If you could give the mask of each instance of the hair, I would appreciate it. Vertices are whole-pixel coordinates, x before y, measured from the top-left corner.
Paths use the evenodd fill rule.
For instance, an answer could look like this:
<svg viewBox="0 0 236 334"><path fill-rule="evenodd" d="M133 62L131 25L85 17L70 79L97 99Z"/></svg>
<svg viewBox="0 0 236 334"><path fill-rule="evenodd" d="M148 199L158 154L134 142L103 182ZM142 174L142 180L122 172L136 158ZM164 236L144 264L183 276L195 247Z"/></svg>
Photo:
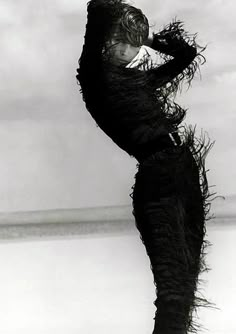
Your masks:
<svg viewBox="0 0 236 334"><path fill-rule="evenodd" d="M148 20L141 10L130 5L123 0L90 0L87 5L87 20L83 49L79 61L79 66L76 77L83 89L84 95L89 91L91 87L95 86L99 88L99 83L100 79L99 74L103 73L107 65L112 66L111 62L109 62L110 54L109 49L110 47L108 42L112 37L115 31L118 34L117 39L125 43L128 43L134 46L141 46L148 37L149 33L149 27Z"/></svg>
<svg viewBox="0 0 236 334"><path fill-rule="evenodd" d="M122 41L130 44L137 47L142 45L148 37L149 33L149 25L148 20L141 10L125 3L122 10L122 14L115 24L111 29L111 37L113 33L115 27L119 33L118 37Z"/></svg>
<svg viewBox="0 0 236 334"><path fill-rule="evenodd" d="M130 5L122 0L90 0L87 5L87 19L84 48L88 57L88 52L93 54L93 58L98 58L107 51L106 42L110 40L115 31L118 32L118 40L131 44L134 46L141 46L148 37L149 33L149 27L148 20L141 10Z"/></svg>

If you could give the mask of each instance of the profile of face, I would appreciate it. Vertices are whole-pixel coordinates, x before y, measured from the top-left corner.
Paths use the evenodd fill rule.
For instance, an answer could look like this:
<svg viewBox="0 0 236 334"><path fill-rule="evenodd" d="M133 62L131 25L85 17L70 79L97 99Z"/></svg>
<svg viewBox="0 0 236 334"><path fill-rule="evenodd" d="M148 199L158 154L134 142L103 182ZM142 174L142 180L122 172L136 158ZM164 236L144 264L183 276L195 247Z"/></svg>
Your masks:
<svg viewBox="0 0 236 334"><path fill-rule="evenodd" d="M111 24L106 36L105 46L103 50L108 57L109 61L116 65L120 65L124 66L131 62L138 53L140 49L142 44L147 40L149 33L149 27L148 20L141 10L137 8L127 4L122 4L122 13L120 17L116 21Z"/></svg>
<svg viewBox="0 0 236 334"><path fill-rule="evenodd" d="M124 66L131 62L138 53L141 47L137 47L125 42L121 41L116 41L113 37L109 42L108 47L109 45L109 50L110 60L113 64L118 65L124 65Z"/></svg>
<svg viewBox="0 0 236 334"><path fill-rule="evenodd" d="M107 41L106 45L109 51L109 58L111 62L115 65L124 65L124 66L131 62L138 53L140 49L141 46L134 46L127 41L123 41L120 37L120 35L118 32L114 32L109 40L110 41Z"/></svg>

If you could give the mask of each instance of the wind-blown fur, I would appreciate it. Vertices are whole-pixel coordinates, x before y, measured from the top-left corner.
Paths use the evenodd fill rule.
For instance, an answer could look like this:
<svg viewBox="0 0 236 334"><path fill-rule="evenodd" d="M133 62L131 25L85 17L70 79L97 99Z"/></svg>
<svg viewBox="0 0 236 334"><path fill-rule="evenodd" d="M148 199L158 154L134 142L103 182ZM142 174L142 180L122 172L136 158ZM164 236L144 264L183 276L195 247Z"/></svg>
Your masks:
<svg viewBox="0 0 236 334"><path fill-rule="evenodd" d="M203 136L197 139L195 127L181 125L187 111L172 100L185 82L190 86L196 72L200 70L200 65L206 61L202 53L205 48L198 45L196 41L197 34L191 35L183 29L183 22L175 19L158 33L153 34L153 42L151 47L159 52L165 63L161 65L147 63L134 68L112 65L104 50L105 41L109 36L110 27L117 22L126 3L121 0L91 0L88 4L88 18L83 49L80 59L77 77L87 109L98 125L119 147L138 160L138 171L135 176L135 183L132 188L133 211L135 222L151 263L157 298L154 302L157 308L153 334L185 334L189 332L196 333L199 326L193 314L198 306L212 306L205 298L196 295L200 272L208 269L204 259L206 247L211 244L205 239L205 223L209 218L210 196L205 167L205 158L213 144ZM141 161L140 157L150 143L182 127L182 145L154 151ZM142 65L146 65L146 71L141 70Z"/></svg>
<svg viewBox="0 0 236 334"><path fill-rule="evenodd" d="M198 291L199 285L202 282L198 275L210 269L205 260L207 249L211 244L206 238L206 221L211 219L210 210L210 202L215 193L210 193L207 180L205 166L205 159L213 144L203 133L199 139L195 135L196 127L185 126L183 132L184 143L180 146L153 153L142 164L137 164L138 170L135 176L135 183L130 194L133 201L133 210L136 226L140 233L140 237L145 247L150 260L150 267L153 273L157 299L153 302L157 309L154 319L155 323L153 334L177 334L196 333L203 328L197 317L197 311L199 307L208 307L215 308L215 304L209 301Z"/></svg>

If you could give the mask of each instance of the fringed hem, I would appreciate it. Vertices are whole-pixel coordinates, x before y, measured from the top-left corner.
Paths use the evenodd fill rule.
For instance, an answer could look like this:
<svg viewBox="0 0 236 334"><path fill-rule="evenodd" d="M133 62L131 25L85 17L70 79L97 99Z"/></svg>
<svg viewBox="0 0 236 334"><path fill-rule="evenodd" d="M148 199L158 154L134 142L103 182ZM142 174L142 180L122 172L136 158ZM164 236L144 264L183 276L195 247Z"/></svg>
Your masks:
<svg viewBox="0 0 236 334"><path fill-rule="evenodd" d="M201 130L201 134L198 138L196 135L196 126L189 125L185 125L181 126L181 134L183 142L183 145L189 148L197 165L199 173L199 179L204 212L203 238L199 262L199 271L198 275L211 270L211 269L206 261L206 256L208 253L208 248L212 246L212 243L206 239L206 222L215 217L210 213L211 203L216 196L216 192L210 192L207 179L207 172L210 170L206 170L205 165L205 161L208 154L215 142L210 140L208 133ZM191 309L189 317L187 332L196 333L200 330L204 329L204 327L198 324L193 313L197 314L197 309L200 307L208 308L217 309L216 304L207 300L199 291L199 285L205 281L196 276L196 292L201 296L195 296Z"/></svg>

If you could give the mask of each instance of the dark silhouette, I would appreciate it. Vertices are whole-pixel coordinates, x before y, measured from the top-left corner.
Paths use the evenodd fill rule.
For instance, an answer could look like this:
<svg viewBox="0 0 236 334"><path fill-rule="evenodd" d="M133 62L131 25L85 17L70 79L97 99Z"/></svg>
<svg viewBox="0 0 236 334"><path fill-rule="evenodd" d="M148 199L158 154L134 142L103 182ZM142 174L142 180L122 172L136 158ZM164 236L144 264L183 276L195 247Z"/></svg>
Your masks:
<svg viewBox="0 0 236 334"><path fill-rule="evenodd" d="M200 326L193 316L197 306L212 306L204 297L196 296L200 272L208 269L204 260L206 247L210 244L205 238L206 229L205 222L209 218L210 198L205 167L205 158L213 143L203 133L200 137L196 136L196 127L181 125L187 111L174 102L174 98L184 82L190 86L196 71L200 71L199 66L205 62L205 58L202 54L205 48L198 45L196 41L197 34L190 34L184 30L182 21L175 19L161 30L150 37L148 21L142 11L121 0L92 0L87 4L88 15L83 50L80 58L77 77L86 106L96 123L117 145L131 156L137 159L137 171L131 195L135 222L148 255L156 289L156 299L154 303L156 307L155 322L153 334L180 334L197 331ZM141 48L144 43L160 53L163 63L158 65L145 58L135 66L128 66L139 54Z"/></svg>

